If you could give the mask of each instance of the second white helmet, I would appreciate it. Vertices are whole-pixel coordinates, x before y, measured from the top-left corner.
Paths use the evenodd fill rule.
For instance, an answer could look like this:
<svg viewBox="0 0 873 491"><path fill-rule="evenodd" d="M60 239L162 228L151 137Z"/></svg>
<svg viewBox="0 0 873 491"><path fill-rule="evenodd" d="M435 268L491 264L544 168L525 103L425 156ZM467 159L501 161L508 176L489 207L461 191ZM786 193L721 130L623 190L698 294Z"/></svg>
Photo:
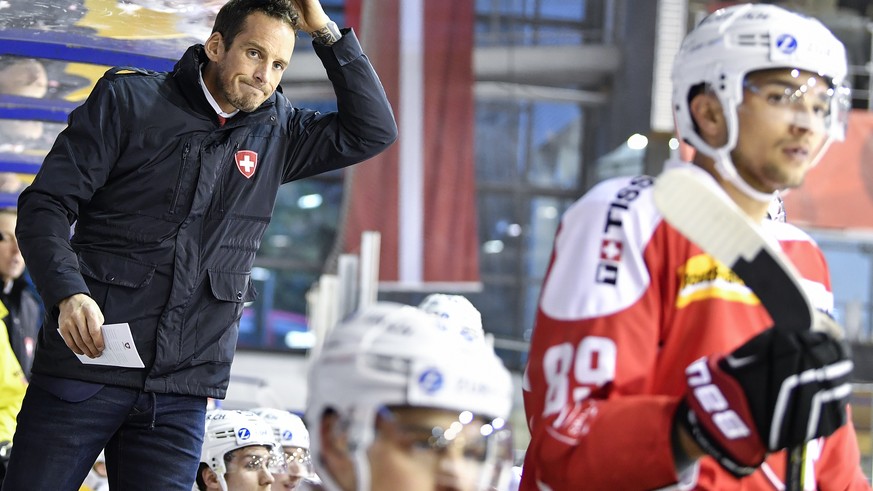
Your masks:
<svg viewBox="0 0 873 491"><path fill-rule="evenodd" d="M256 408L251 411L260 416L273 428L276 441L282 446L290 446L309 449L310 443L310 438L309 433L302 419L296 415L288 411L274 408Z"/></svg>
<svg viewBox="0 0 873 491"><path fill-rule="evenodd" d="M483 341L465 340L458 331L444 329L438 317L411 306L382 302L360 311L331 330L310 370L306 419L311 428L319 428L324 411L335 411L347 425L349 445L353 449L359 489L368 489L369 469L366 453L375 436L374 424L378 410L389 407L419 407L471 413L491 422L491 428L508 429L507 421L512 403L512 384L510 374L490 346ZM319 475L329 489L337 489L328 473L319 468L318 452L321 444L318 431L312 431L311 436L313 458Z"/></svg>
<svg viewBox="0 0 873 491"><path fill-rule="evenodd" d="M465 296L435 293L429 295L419 304L419 308L438 317L447 329L457 329L462 336L469 340L483 340L484 336L481 314L471 302Z"/></svg>

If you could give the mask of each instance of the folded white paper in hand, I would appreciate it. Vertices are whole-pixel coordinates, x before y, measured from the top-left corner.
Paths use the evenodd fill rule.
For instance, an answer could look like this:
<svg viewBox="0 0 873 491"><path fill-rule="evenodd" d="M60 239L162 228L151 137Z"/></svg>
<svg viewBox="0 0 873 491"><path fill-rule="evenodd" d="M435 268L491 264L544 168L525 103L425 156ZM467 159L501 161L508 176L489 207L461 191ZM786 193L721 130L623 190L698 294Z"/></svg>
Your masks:
<svg viewBox="0 0 873 491"><path fill-rule="evenodd" d="M104 324L102 327L102 332L104 343L104 349L100 355L95 358L91 358L86 355L75 354L83 364L113 366L133 368L144 368L143 362L137 351L128 322L118 324Z"/></svg>

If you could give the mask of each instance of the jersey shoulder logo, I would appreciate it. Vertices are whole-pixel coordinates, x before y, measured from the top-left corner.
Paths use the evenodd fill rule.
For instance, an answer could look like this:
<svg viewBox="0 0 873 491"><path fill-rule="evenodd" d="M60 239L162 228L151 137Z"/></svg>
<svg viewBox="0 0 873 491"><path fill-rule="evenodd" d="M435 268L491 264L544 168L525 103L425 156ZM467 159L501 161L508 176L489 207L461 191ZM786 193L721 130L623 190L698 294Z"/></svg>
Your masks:
<svg viewBox="0 0 873 491"><path fill-rule="evenodd" d="M235 157L235 161L237 168L242 175L248 179L252 177L256 171L258 160L258 156L257 152L246 150L241 150L236 152Z"/></svg>

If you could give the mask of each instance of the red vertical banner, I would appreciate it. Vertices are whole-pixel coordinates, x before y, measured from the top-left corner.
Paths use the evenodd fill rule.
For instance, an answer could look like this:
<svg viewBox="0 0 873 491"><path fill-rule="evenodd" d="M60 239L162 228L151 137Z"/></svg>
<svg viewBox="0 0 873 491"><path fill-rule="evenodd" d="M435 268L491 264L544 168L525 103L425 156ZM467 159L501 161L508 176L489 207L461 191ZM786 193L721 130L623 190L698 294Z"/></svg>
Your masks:
<svg viewBox="0 0 873 491"><path fill-rule="evenodd" d="M346 171L346 178L351 184L346 185L345 205L346 213L341 228L341 239L344 243L343 250L350 253L360 253L361 232L371 230L381 232L380 279L396 280L398 275L398 186L399 140L384 152L366 162L350 168ZM367 3L359 8L361 25L359 36L364 49L378 73L393 108L398 125L402 124L397 110L399 106L399 51L400 47L399 28L399 0L360 0ZM373 14L378 13L378 22L370 15L365 16L364 9ZM404 138L401 130L397 140Z"/></svg>
<svg viewBox="0 0 873 491"><path fill-rule="evenodd" d="M374 230L381 232L380 280L396 288L429 289L428 283L440 283L439 288L449 290L454 286L465 289L479 282L477 214L475 195L473 61L474 39L474 3L467 0L421 1L422 31L420 35L422 59L410 65L422 72L409 77L410 64L404 65L404 43L413 42L401 37L401 23L409 12L401 13L401 0L362 0L361 36L364 47L379 74L397 116L400 130L398 142L387 151L350 171L351 186L347 186L347 214L343 227L344 249L348 252L358 252L361 231ZM402 166L419 164L420 189L400 189ZM405 214L400 208L408 205L401 196L420 196L420 210ZM420 228L420 247L409 249L410 238L401 235ZM416 268L403 268L400 263L412 253L421 255ZM401 87L402 81L421 80L420 92ZM404 111L403 103L419 106L421 111ZM400 160L409 155L420 156L421 163ZM404 145L418 145L413 152L404 151ZM418 94L416 99L404 99L401 94Z"/></svg>
<svg viewBox="0 0 873 491"><path fill-rule="evenodd" d="M424 273L426 281L471 282L479 280L477 213L475 194L475 157L474 146L475 124L474 116L475 106L473 90L475 79L473 68L475 2L467 0L425 1L425 91L424 151L425 161L425 244Z"/></svg>
<svg viewBox="0 0 873 491"><path fill-rule="evenodd" d="M361 0L346 0L344 6L345 22L345 26L353 28L356 32L360 30L361 12Z"/></svg>

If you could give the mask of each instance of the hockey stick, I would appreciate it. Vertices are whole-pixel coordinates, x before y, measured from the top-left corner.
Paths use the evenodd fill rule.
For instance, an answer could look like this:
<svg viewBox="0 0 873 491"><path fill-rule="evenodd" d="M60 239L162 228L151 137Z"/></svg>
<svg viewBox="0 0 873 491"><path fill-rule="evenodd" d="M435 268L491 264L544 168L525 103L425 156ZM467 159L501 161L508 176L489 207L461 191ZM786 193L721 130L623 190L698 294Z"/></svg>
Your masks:
<svg viewBox="0 0 873 491"><path fill-rule="evenodd" d="M655 204L667 222L704 251L731 268L756 295L768 312L776 325L790 329L807 330L812 328L814 317L812 303L800 284L800 275L773 240L762 233L762 229L745 214L713 179L689 165L687 168L677 168L666 171L657 178L653 193ZM787 449L785 489L792 491L801 489L804 444Z"/></svg>

